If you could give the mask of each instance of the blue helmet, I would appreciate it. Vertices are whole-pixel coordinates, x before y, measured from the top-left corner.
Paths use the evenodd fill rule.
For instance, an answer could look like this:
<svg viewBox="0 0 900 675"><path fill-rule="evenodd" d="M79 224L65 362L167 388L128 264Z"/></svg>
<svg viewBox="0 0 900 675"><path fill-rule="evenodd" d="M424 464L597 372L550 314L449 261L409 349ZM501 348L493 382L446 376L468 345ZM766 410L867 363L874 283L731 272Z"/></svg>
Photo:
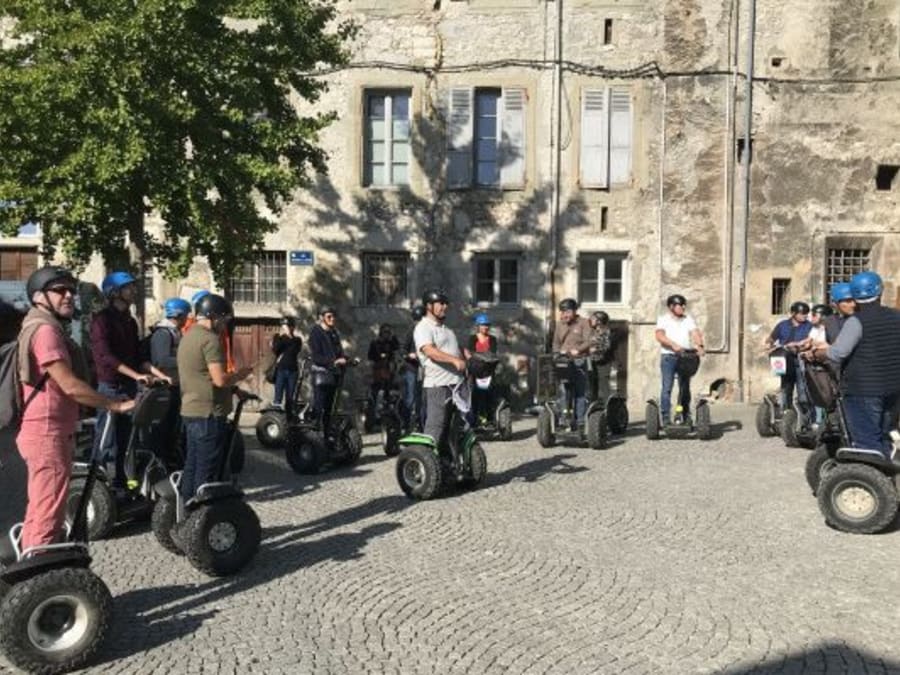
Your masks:
<svg viewBox="0 0 900 675"><path fill-rule="evenodd" d="M491 325L490 319L486 313L482 312L475 315L473 320L476 326L481 326L485 325L487 326Z"/></svg>
<svg viewBox="0 0 900 675"><path fill-rule="evenodd" d="M191 311L191 306L189 302L180 298L171 298L166 300L163 306L166 319L167 318L175 318L179 316L187 316Z"/></svg>
<svg viewBox="0 0 900 675"><path fill-rule="evenodd" d="M839 282L831 285L829 293L832 302L835 303L853 298L853 294L851 288L851 284L847 282Z"/></svg>
<svg viewBox="0 0 900 675"><path fill-rule="evenodd" d="M192 307L196 305L204 296L210 295L210 290L200 290L196 292L192 295L190 303Z"/></svg>
<svg viewBox="0 0 900 675"><path fill-rule="evenodd" d="M103 280L101 286L102 293L108 296L113 293L118 291L125 286L137 282L130 273L122 271L114 271L106 276Z"/></svg>
<svg viewBox="0 0 900 675"><path fill-rule="evenodd" d="M876 273L872 271L864 271L856 274L851 278L850 285L852 295L855 300L866 300L879 297L883 291L883 283L881 277Z"/></svg>

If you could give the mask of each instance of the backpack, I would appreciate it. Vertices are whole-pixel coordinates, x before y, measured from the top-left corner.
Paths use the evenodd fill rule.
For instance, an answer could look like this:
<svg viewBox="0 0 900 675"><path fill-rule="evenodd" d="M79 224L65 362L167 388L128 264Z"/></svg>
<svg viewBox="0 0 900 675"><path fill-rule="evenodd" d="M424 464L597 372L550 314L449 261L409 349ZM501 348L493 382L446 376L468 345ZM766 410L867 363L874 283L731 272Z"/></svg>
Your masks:
<svg viewBox="0 0 900 675"><path fill-rule="evenodd" d="M24 412L27 407L44 387L50 374L45 372L36 384L31 394L23 402L22 395L23 391L19 373L18 339L4 343L0 348L0 466L9 459L15 448L15 437L19 429Z"/></svg>
<svg viewBox="0 0 900 675"><path fill-rule="evenodd" d="M140 340L138 354L141 363L152 363L152 351L151 344L154 334L159 330L164 330L168 332L174 346L175 342L174 329L164 326L157 325L152 327L145 337Z"/></svg>

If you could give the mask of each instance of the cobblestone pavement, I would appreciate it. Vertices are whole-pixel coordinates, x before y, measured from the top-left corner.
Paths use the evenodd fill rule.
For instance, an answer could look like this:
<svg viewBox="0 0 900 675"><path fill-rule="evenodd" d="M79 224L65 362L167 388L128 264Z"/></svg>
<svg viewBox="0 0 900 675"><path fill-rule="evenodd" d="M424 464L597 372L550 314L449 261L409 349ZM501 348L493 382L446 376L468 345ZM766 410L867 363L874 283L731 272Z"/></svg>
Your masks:
<svg viewBox="0 0 900 675"><path fill-rule="evenodd" d="M565 673L900 673L900 645L892 633L900 618L896 597L900 533L864 537L841 534L825 526L802 477L806 452L756 437L750 407L713 406L722 436L715 441L645 441L639 428L607 450L537 446L532 418L518 422L514 442L487 442L490 475L483 489L425 503L411 503L398 491L393 460L386 459L371 435L359 466L306 478L292 474L279 452L252 450L244 480L264 528L263 545L252 566L236 578L212 581L157 546L146 524L127 526L112 540L95 544L95 569L114 591L116 618L99 663L90 672L131 673Z"/></svg>

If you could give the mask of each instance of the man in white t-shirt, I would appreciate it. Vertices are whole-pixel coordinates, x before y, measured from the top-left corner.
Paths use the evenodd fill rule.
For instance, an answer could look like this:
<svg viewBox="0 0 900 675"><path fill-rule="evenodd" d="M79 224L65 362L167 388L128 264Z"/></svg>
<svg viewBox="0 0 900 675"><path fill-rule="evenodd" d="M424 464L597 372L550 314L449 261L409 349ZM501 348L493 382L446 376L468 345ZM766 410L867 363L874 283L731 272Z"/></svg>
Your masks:
<svg viewBox="0 0 900 675"><path fill-rule="evenodd" d="M661 346L661 363L662 385L660 400L660 408L663 424L669 424L671 420L671 394L676 374L678 375L679 395L678 404L682 407L684 420L689 423L691 398L690 385L690 377L678 371L679 358L687 350L695 350L700 357L704 354L703 335L692 317L686 313L686 300L683 295L675 294L668 297L666 303L669 312L659 317L656 326L655 337Z"/></svg>
<svg viewBox="0 0 900 675"><path fill-rule="evenodd" d="M426 409L426 418L423 431L434 438L436 443L440 444L446 428L448 403L452 398L453 387L462 381L466 366L456 336L444 323L448 304L448 297L442 290L432 289L424 292L423 299L425 314L414 330L414 339L416 350L420 357L424 376L423 387L423 396Z"/></svg>

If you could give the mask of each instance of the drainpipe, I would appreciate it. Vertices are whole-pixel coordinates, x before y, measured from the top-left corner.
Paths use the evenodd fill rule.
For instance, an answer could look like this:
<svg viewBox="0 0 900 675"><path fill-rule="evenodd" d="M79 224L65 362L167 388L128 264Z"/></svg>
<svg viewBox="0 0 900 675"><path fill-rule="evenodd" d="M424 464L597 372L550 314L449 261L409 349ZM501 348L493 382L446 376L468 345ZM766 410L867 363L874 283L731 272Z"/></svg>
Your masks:
<svg viewBox="0 0 900 675"><path fill-rule="evenodd" d="M556 301L556 290L555 279L558 266L558 254L559 224L561 213L561 165L562 99L562 56L563 0L558 0L556 4L557 18L555 41L555 56L554 79L555 95L551 113L552 143L553 147L552 160L552 168L553 194L550 232L551 260L547 274L547 281L549 288L548 300L544 311L545 341L549 338ZM545 349L549 349L549 344L545 344Z"/></svg>
<svg viewBox="0 0 900 675"><path fill-rule="evenodd" d="M744 364L745 356L746 287L747 277L751 187L751 134L752 128L754 60L756 13L756 0L749 0L749 17L747 31L747 49L744 148L742 163L744 174L743 194L744 198L743 211L743 238L741 250L739 306L738 379L736 397L738 402L745 400Z"/></svg>

